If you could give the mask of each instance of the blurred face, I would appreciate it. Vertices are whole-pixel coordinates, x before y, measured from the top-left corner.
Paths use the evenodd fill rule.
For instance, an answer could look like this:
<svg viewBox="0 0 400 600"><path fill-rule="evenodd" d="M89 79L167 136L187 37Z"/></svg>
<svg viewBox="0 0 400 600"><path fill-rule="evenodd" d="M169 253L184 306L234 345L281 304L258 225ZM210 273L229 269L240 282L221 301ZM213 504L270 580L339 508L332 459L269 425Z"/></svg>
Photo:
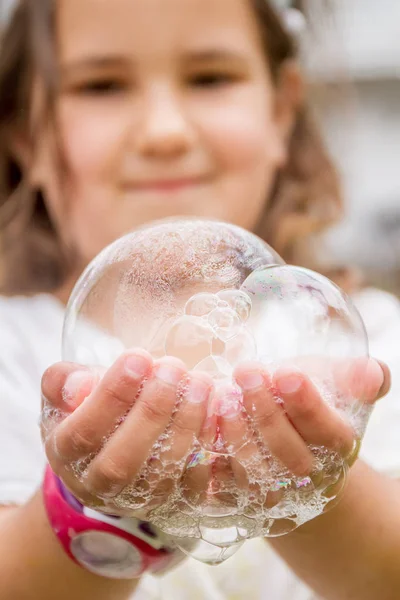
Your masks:
<svg viewBox="0 0 400 600"><path fill-rule="evenodd" d="M61 191L53 162L54 148L49 135L43 134L32 170L32 179L44 190L47 203L62 236L78 250L84 262L89 261L107 244L133 228L150 220L179 215L191 215L223 219L249 229L254 227L262 212L277 170L285 159L285 140L288 125L287 108L277 102L277 91L271 81L256 22L249 0L59 0L57 28L61 90L57 103L59 132L68 175Z"/></svg>

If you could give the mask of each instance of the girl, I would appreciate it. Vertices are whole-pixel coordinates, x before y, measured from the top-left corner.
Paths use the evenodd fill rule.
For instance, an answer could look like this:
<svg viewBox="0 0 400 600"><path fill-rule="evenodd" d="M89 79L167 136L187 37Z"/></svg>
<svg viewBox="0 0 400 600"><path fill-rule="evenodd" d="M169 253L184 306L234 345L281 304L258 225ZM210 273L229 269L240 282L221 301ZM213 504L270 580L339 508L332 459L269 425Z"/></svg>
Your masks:
<svg viewBox="0 0 400 600"><path fill-rule="evenodd" d="M20 0L2 42L0 65L1 240L3 248L0 369L1 456L0 513L1 599L86 599L161 598L186 599L255 598L292 599L313 598L313 593L291 574L276 552L316 593L330 599L395 599L400 588L397 559L400 543L398 484L387 476L399 474L398 412L395 395L378 406L365 442L364 456L381 474L359 461L352 467L344 499L334 510L273 543L255 539L216 570L189 559L157 579L147 573L139 580L118 580L78 568L56 540L56 503L62 502L50 472L43 495L39 488L46 460L83 505L103 510L110 507L117 492L131 481L171 416L159 406L173 408L177 384L187 375L184 364L170 359L155 361L140 349L123 355L96 386L92 373L75 364L55 364L46 371L41 385L46 410L42 416L46 455L43 450L37 424L40 413L40 380L44 371L58 359L64 305L81 270L107 244L129 230L152 219L184 214L224 219L259 233L290 262L301 262L304 239L341 215L340 187L322 143L310 119L295 58L295 45L271 4L261 0ZM299 374L286 373L278 383L291 422L279 407L265 416L266 436L278 431L274 452L295 474L309 473L313 463L307 447L316 431L323 433L321 442L343 452L351 466L354 434L325 407L308 380ZM367 323L374 353L394 366L398 366L399 305L389 296L369 289L354 297ZM190 389L179 409L182 436L195 430L209 392L209 380L189 373ZM246 398L266 400L265 372L255 366L242 368L235 374ZM370 360L362 396L371 404L389 390L388 369ZM72 462L97 450L84 484L73 475ZM46 431L48 410L61 408L70 414L63 422ZM130 415L98 453L99 443L128 407ZM132 407L135 388L142 391Z"/></svg>

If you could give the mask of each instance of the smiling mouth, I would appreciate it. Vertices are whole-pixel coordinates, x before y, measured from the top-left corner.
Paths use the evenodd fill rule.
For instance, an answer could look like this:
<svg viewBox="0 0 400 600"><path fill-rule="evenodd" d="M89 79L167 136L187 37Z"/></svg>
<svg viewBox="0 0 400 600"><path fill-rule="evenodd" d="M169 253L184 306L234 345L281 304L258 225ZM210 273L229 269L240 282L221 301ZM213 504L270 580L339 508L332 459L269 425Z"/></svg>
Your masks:
<svg viewBox="0 0 400 600"><path fill-rule="evenodd" d="M128 183L124 186L128 191L143 192L171 193L185 190L205 183L205 177L194 177L192 178L184 178L143 181L144 182L137 181Z"/></svg>

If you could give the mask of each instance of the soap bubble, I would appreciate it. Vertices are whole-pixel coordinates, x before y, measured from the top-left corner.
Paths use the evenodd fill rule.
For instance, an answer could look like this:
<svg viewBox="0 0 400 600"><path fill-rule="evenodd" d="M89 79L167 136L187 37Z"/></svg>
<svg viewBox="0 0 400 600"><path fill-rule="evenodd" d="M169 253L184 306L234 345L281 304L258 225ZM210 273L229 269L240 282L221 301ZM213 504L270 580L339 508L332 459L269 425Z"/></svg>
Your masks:
<svg viewBox="0 0 400 600"><path fill-rule="evenodd" d="M260 436L252 411L245 409L242 391L233 379L234 368L247 361L261 362L272 376L282 367L300 369L309 376L325 402L351 424L359 439L363 435L370 411L355 394L351 371L357 361L362 368L368 355L367 337L361 318L347 296L325 277L303 268L289 266L262 240L241 228L221 222L182 219L157 222L132 232L106 248L88 267L74 289L66 313L63 336L63 359L100 369L108 368L124 351L137 347L145 348L155 358L171 355L182 359L190 370L206 372L213 378L214 391L209 400L206 419L216 419L215 435L208 437L203 433L193 437L193 444L179 465L168 459L168 452L175 443L168 431L153 449L149 467L114 499L115 505L129 512L147 510L146 517L176 541L183 551L202 561L215 564L226 559L250 537L283 535L325 511L340 495L346 479L346 462L338 453L323 447L309 446L315 458L315 471L307 477L296 477L274 457ZM238 439L230 439L221 423L233 416L243 424L245 433ZM150 501L157 492L154 475L168 483L168 494L159 505ZM347 386L338 384L337 366L342 370L348 368ZM73 471L83 478L89 459ZM283 403L277 394L274 401Z"/></svg>

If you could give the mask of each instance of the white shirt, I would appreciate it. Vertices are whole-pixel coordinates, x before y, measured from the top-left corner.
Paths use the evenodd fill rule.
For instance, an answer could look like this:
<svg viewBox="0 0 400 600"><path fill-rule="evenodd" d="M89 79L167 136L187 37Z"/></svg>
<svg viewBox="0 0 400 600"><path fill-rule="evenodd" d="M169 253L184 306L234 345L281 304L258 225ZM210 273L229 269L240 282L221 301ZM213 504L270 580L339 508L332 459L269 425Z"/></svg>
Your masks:
<svg viewBox="0 0 400 600"><path fill-rule="evenodd" d="M45 459L38 426L40 411L40 381L45 368L61 359L61 332L64 313L62 305L50 295L38 295L32 298L18 297L0 299L0 504L25 503L41 484ZM218 567L210 567L189 559L161 579L145 575L132 600L271 600L312 600L316 596L297 579L263 539L248 541L230 560ZM400 301L387 293L367 288L354 299L366 324L370 342L371 355L385 361L392 368L393 383L392 390L388 397L378 403L372 415L362 448L362 456L372 467L393 477L400 477Z"/></svg>

